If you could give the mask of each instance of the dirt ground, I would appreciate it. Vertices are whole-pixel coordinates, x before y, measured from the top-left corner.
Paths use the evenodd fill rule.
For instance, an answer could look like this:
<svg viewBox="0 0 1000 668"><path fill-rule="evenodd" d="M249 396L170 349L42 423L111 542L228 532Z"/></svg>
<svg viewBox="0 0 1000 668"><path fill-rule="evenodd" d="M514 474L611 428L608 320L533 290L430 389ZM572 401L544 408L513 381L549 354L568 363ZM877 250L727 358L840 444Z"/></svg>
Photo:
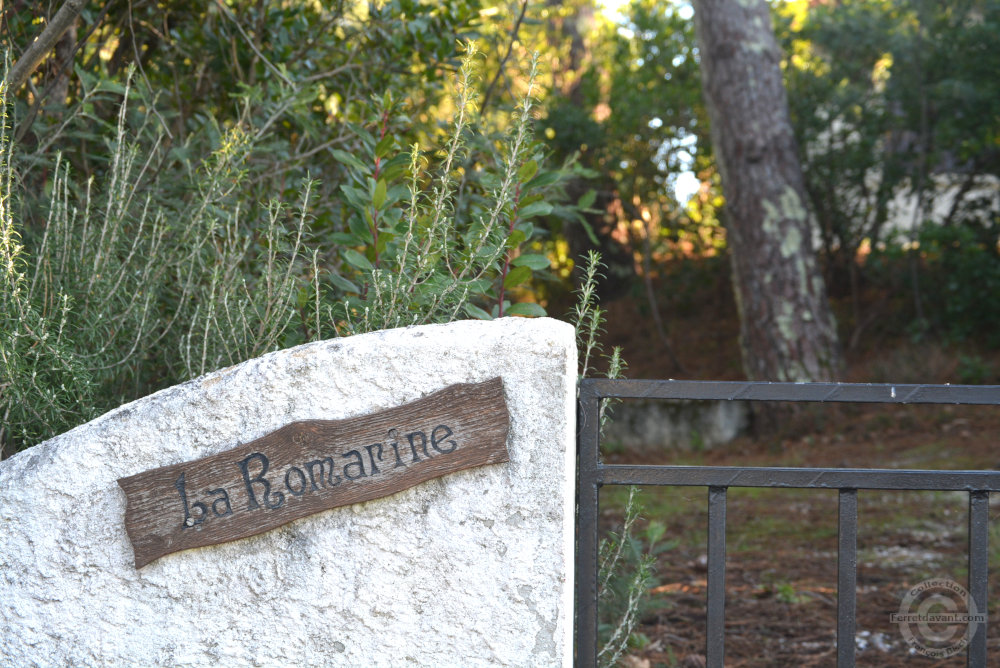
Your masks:
<svg viewBox="0 0 1000 668"><path fill-rule="evenodd" d="M726 665L736 667L835 666L838 497L834 490L730 489L727 511ZM1000 468L1000 408L990 407L842 405L807 407L788 419L780 433L758 438L745 436L710 451L645 455L623 452L605 455L608 463L621 463L982 470ZM933 577L967 585L967 493L860 491L859 496L858 568L856 656L858 666L965 666L965 653L946 659L929 659L909 647L900 627L890 620L910 588ZM621 665L636 667L704 667L707 499L706 488L644 488L641 495L644 511L636 534L641 538L655 522L663 525L666 548L657 557L657 571L630 650ZM632 378L741 378L735 319L726 306L702 308L670 324L672 347L686 369L675 369L655 335L633 325L644 316L636 299L622 299L610 305L606 345L622 345ZM968 362L968 351L883 337L848 351L847 379L856 382L959 382L961 365ZM602 489L602 523L609 532L620 527L626 491L623 487ZM975 362L985 367L986 382L994 382L1000 361L996 353L976 351ZM1000 563L1000 522L991 518L991 565ZM989 615L995 620L1000 600L1000 578L991 574ZM1000 655L1000 638L988 631L990 656ZM990 501L995 516L1000 494ZM725 285L711 288L724 297Z"/></svg>

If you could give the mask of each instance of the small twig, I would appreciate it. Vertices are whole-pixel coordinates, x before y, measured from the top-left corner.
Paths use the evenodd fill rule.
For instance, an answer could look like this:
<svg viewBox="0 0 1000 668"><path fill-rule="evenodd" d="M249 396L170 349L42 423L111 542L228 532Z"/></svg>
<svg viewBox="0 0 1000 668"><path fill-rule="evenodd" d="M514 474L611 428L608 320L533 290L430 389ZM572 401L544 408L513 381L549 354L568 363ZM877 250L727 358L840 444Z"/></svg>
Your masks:
<svg viewBox="0 0 1000 668"><path fill-rule="evenodd" d="M288 85L294 88L296 84L290 79L273 64L262 54L248 34L244 30L242 26L237 19L223 3L219 0L215 0L215 3L226 17L234 24L241 35L254 52L268 67L273 72L283 81Z"/></svg>
<svg viewBox="0 0 1000 668"><path fill-rule="evenodd" d="M373 206L372 215L372 224L371 229L373 238L374 262L375 270L379 269L380 255L378 247L379 233L378 227L379 223L379 209ZM379 129L379 143L383 140L387 134L390 111L389 109L384 109L380 120ZM376 154L374 158L374 170L373 177L377 187L381 174L382 165L380 156Z"/></svg>
<svg viewBox="0 0 1000 668"><path fill-rule="evenodd" d="M300 80L301 83L309 83L336 75L348 69L361 69L361 65L354 63L346 63L330 70L305 77Z"/></svg>
<svg viewBox="0 0 1000 668"><path fill-rule="evenodd" d="M133 24L133 17L132 0L128 1L128 19L129 29L136 65L148 89L152 92L154 89L145 72L141 62L141 57L135 39L135 32ZM159 120L162 126L171 140L175 139L168 125L157 109L155 104L150 104L149 107L153 113ZM111 6L109 1L106 6Z"/></svg>
<svg viewBox="0 0 1000 668"><path fill-rule="evenodd" d="M525 15L530 0L523 0L519 14L515 22L505 54L499 63L497 71L487 89L484 95L480 109L481 114L486 110L496 86L503 73L506 64L512 53L514 45L517 40L517 36Z"/></svg>
<svg viewBox="0 0 1000 668"><path fill-rule="evenodd" d="M500 285L498 297L498 317L504 317L504 307L505 283L509 270L513 254L515 248L508 248L505 257L505 262L500 277ZM513 209L510 220L508 232L508 240L515 230L521 195L522 183L517 183L513 201Z"/></svg>

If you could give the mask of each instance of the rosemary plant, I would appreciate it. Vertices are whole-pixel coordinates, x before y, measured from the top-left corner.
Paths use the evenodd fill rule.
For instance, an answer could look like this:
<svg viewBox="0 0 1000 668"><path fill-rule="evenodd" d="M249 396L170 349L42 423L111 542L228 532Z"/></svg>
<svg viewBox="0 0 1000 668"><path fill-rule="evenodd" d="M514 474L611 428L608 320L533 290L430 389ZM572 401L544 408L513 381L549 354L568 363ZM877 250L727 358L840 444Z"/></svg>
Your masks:
<svg viewBox="0 0 1000 668"><path fill-rule="evenodd" d="M475 45L469 45L458 74L453 115L445 144L433 171L416 144L404 152L397 151L398 142L388 129L396 107L388 96L377 103L374 128L356 130L367 153L361 157L338 152L352 179L341 188L348 211L348 229L334 237L343 248L341 269L330 279L343 297L335 313L339 333L355 333L398 326L449 321L465 316L487 319L509 315L545 315L543 307L532 302L510 303L510 290L531 280L534 272L549 269L547 256L520 251L537 232L530 220L553 210L544 197L561 177L557 172L539 171L540 154L531 133L537 58L531 61L527 85L497 156L470 156L469 146L471 142L486 143L476 129Z"/></svg>

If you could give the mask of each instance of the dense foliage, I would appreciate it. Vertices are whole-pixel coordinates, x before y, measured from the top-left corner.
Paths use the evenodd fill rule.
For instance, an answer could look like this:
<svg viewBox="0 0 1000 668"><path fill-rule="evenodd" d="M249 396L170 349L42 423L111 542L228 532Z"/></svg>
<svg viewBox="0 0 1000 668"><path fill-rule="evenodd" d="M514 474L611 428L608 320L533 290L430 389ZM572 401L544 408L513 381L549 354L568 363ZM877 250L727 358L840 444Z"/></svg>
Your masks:
<svg viewBox="0 0 1000 668"><path fill-rule="evenodd" d="M586 0L549 4L395 0L375 3L94 0L22 89L6 92L4 339L9 351L2 392L4 446L20 447L134 396L275 347L385 326L469 316L534 315L568 300L572 261L597 245L607 266L606 294L642 294L668 352L670 312L657 312L669 273L675 304L686 304L684 279L702 282L704 259L724 253L726 216L700 92L699 59L688 2L635 0L610 16ZM774 4L777 33L787 55L784 68L827 280L835 297L849 297L841 332L848 343L886 303L907 333L996 345L991 310L976 307L977 290L998 276L998 68L992 37L1000 26L998 0L795 2ZM60 4L18 0L0 10L0 42L15 62ZM479 44L478 73L461 64L467 39ZM891 295L869 307L863 297L875 289Z"/></svg>
<svg viewBox="0 0 1000 668"><path fill-rule="evenodd" d="M940 332L967 337L992 337L987 315L957 304L970 301L962 292L998 271L1000 227L1000 79L1000 57L990 44L1000 28L1000 3L990 0L949 3L870 0L829 5L787 14L781 30L790 57L786 73L803 156L809 193L831 282L856 296L866 282L911 292L917 329L932 325ZM873 248L886 260L897 257L896 270L914 274L909 282L884 281L891 277L866 271L856 256ZM855 303L854 322L865 319ZM952 285L947 293L934 287Z"/></svg>
<svg viewBox="0 0 1000 668"><path fill-rule="evenodd" d="M533 138L534 71L531 62L511 62L528 84L518 100L501 97L519 110L509 121L499 103L493 117L483 117L478 101L482 60L455 41L482 27L478 4L452 3L443 7L404 2L376 6L260 3L252 8L218 3L133 3L114 13L108 4L84 12L65 69L53 58L20 91L4 91L3 316L0 349L5 381L0 385L0 442L8 452L60 431L132 398L227 364L310 339L398 325L510 314L541 315L545 308L524 299L523 287L549 268L531 219L551 212L566 170L546 168L545 153ZM43 23L15 10L4 15L12 58L42 29Z"/></svg>
<svg viewBox="0 0 1000 668"><path fill-rule="evenodd" d="M830 293L842 302L840 327L845 346L854 346L874 318L886 321L885 304L895 305L890 318L898 331L995 346L988 309L972 307L977 285L1000 270L1000 85L1000 66L992 37L1000 28L1000 2L989 0L938 3L921 0L843 0L839 2L790 1L772 4L776 32L785 53L783 67L821 261ZM699 82L699 56L688 2L633 0L615 24L593 29L577 87L547 100L549 143L559 156L579 151L581 163L595 171L598 215L591 218L612 278L628 275L661 283L666 263L683 266L725 250L726 215ZM675 191L681 169L698 177L700 189ZM693 267L686 271L692 285L699 280ZM950 238L947 253L936 238Z"/></svg>

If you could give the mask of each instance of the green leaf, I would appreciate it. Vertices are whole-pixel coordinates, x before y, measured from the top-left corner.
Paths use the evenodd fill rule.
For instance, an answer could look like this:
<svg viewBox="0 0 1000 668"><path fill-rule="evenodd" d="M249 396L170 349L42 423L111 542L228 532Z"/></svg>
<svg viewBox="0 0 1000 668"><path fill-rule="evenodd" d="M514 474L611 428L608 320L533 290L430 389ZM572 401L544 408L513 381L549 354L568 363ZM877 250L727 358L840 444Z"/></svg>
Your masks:
<svg viewBox="0 0 1000 668"><path fill-rule="evenodd" d="M387 186L385 180L379 180L376 184L374 190L372 201L373 206L377 209L381 209L385 203L387 194Z"/></svg>
<svg viewBox="0 0 1000 668"><path fill-rule="evenodd" d="M350 231L353 235L362 240L362 244L365 245L372 243L373 239L371 229L360 216L352 216L348 222ZM349 244L353 246L358 244Z"/></svg>
<svg viewBox="0 0 1000 668"><path fill-rule="evenodd" d="M534 177L538 170L538 164L535 160L531 160L520 167L518 171L518 180L522 183L529 182Z"/></svg>
<svg viewBox="0 0 1000 668"><path fill-rule="evenodd" d="M340 246L354 246L365 245L367 241L358 237L357 235L350 233L331 233L327 239L334 244Z"/></svg>
<svg viewBox="0 0 1000 668"><path fill-rule="evenodd" d="M582 225L588 237L592 244L596 246L600 246L600 242L597 237L592 227L588 221L582 216L578 216L578 220Z"/></svg>
<svg viewBox="0 0 1000 668"><path fill-rule="evenodd" d="M529 280L532 275L532 270L526 266L519 266L510 271L504 280L504 288L512 288Z"/></svg>
<svg viewBox="0 0 1000 668"><path fill-rule="evenodd" d="M507 240L507 246L510 248L515 248L525 241L526 236L523 230L519 229L516 229L512 231Z"/></svg>
<svg viewBox="0 0 1000 668"><path fill-rule="evenodd" d="M589 209L594 203L596 199L596 190L590 188L584 195L579 198L577 205L580 209Z"/></svg>
<svg viewBox="0 0 1000 668"><path fill-rule="evenodd" d="M381 232L379 235L377 244L376 245L376 250L380 255L384 253L388 244L394 239L395 235L389 232Z"/></svg>
<svg viewBox="0 0 1000 668"><path fill-rule="evenodd" d="M387 204L393 204L405 198L408 199L410 195L408 186L401 184L397 184L388 189L387 198Z"/></svg>
<svg viewBox="0 0 1000 668"><path fill-rule="evenodd" d="M552 210L552 205L547 202L538 201L530 204L518 210L518 217L525 219L540 215L548 215Z"/></svg>
<svg viewBox="0 0 1000 668"><path fill-rule="evenodd" d="M555 171L547 171L539 174L531 181L527 184L526 189L541 188L555 183L561 180L561 176L559 172Z"/></svg>
<svg viewBox="0 0 1000 668"><path fill-rule="evenodd" d="M485 320L492 320L493 318L489 313L478 307L468 302L465 306L465 310L467 314L476 319Z"/></svg>
<svg viewBox="0 0 1000 668"><path fill-rule="evenodd" d="M380 177L385 179L388 183L395 180L404 173L408 171L410 163L410 156L408 152L406 153L399 153L383 163L381 167Z"/></svg>
<svg viewBox="0 0 1000 668"><path fill-rule="evenodd" d="M395 233L403 212L398 208L388 208L381 213L380 220L380 228L389 230Z"/></svg>
<svg viewBox="0 0 1000 668"><path fill-rule="evenodd" d="M360 290L354 283L339 275L331 272L329 275L330 281L337 287L346 292L359 294Z"/></svg>
<svg viewBox="0 0 1000 668"><path fill-rule="evenodd" d="M348 248L343 250L342 253L344 260L349 264L365 272L371 272L373 269L371 262L361 253L356 250Z"/></svg>
<svg viewBox="0 0 1000 668"><path fill-rule="evenodd" d="M336 160L353 168L363 173L367 173L368 169L360 160L353 155L342 150L334 149L331 152Z"/></svg>
<svg viewBox="0 0 1000 668"><path fill-rule="evenodd" d="M485 295L490 291L493 285L492 279L485 278L481 278L468 282L467 287L469 288L470 294Z"/></svg>
<svg viewBox="0 0 1000 668"><path fill-rule="evenodd" d="M512 261L513 266L526 266L533 270L542 270L550 268L551 262L547 256L539 254L525 254L519 256Z"/></svg>
<svg viewBox="0 0 1000 668"><path fill-rule="evenodd" d="M386 135L383 139L378 142L375 148L375 157L381 158L388 154L392 150L395 145L395 138L391 135Z"/></svg>
<svg viewBox="0 0 1000 668"><path fill-rule="evenodd" d="M530 302L522 302L510 306L506 311L507 314L512 315L516 315L532 317L543 317L547 315L546 311L543 307L536 303Z"/></svg>
<svg viewBox="0 0 1000 668"><path fill-rule="evenodd" d="M345 185L341 185L340 189L344 194L346 200L356 209L364 208L367 193L365 191L353 186Z"/></svg>

